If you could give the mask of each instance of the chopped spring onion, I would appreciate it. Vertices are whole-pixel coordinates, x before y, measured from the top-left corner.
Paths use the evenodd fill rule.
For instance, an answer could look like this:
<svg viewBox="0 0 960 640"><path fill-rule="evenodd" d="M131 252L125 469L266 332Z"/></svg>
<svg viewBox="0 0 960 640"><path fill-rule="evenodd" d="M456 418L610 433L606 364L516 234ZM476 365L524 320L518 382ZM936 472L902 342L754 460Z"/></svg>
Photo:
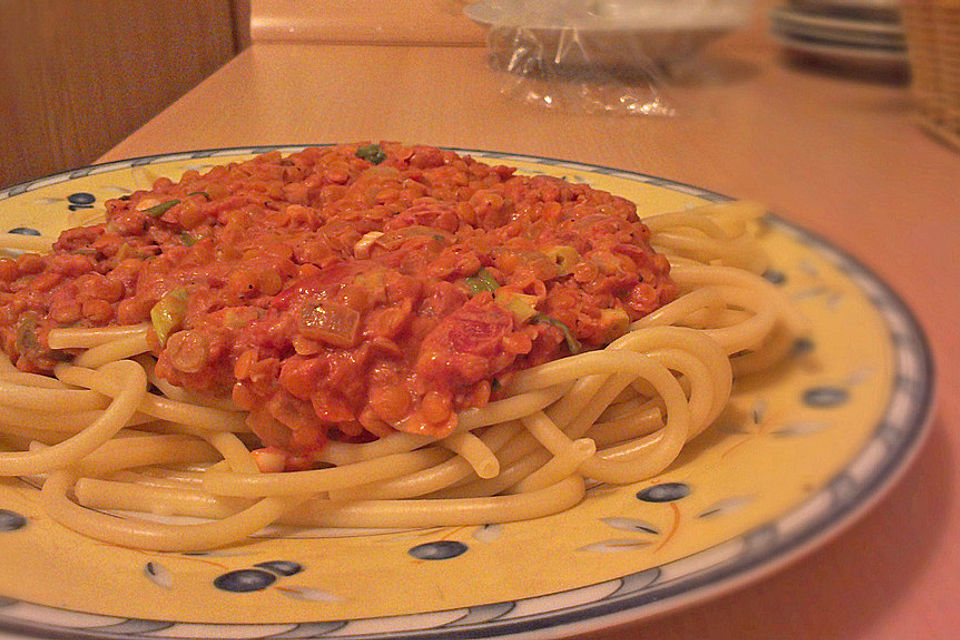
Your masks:
<svg viewBox="0 0 960 640"><path fill-rule="evenodd" d="M161 216L174 206L180 203L180 199L175 199L166 201L143 210L147 214L153 218L157 218Z"/></svg>
<svg viewBox="0 0 960 640"><path fill-rule="evenodd" d="M151 321L155 332L161 344L165 344L171 334L181 328L186 315L187 290L183 288L177 288L166 293L153 307L150 312Z"/></svg>
<svg viewBox="0 0 960 640"><path fill-rule="evenodd" d="M16 345L18 350L22 353L39 348L39 343L37 337L37 316L33 313L27 313L21 316L17 326Z"/></svg>
<svg viewBox="0 0 960 640"><path fill-rule="evenodd" d="M199 240L194 236L185 232L181 232L180 237L181 243L185 246L193 246Z"/></svg>
<svg viewBox="0 0 960 640"><path fill-rule="evenodd" d="M355 156L371 163L371 164L378 165L386 159L386 154L379 145L375 144L368 145L359 147L355 153Z"/></svg>
<svg viewBox="0 0 960 640"><path fill-rule="evenodd" d="M496 280L486 269L481 268L476 275L465 278L465 284L472 294L476 295L484 291L495 292L500 286Z"/></svg>
<svg viewBox="0 0 960 640"><path fill-rule="evenodd" d="M524 323L537 313L536 307L537 297L530 295L517 293L500 289L495 294L495 302L503 308L511 312L519 323Z"/></svg>
<svg viewBox="0 0 960 640"><path fill-rule="evenodd" d="M562 333L571 354L579 353L582 348L582 346L567 325L561 321L542 313L536 313L531 320L535 323L543 323L552 325L558 328Z"/></svg>
<svg viewBox="0 0 960 640"><path fill-rule="evenodd" d="M199 195L201 195L205 197L208 202L213 200L211 199L213 199L210 195L210 194L205 191L196 191L188 194L188 196Z"/></svg>

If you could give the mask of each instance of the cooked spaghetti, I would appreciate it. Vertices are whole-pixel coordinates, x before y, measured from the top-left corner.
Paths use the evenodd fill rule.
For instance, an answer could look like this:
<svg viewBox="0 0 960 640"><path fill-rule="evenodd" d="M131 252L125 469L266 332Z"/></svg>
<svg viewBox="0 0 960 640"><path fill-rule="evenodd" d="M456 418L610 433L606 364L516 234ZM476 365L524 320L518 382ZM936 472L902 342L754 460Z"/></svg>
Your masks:
<svg viewBox="0 0 960 640"><path fill-rule="evenodd" d="M761 276L766 260L750 232L763 210L747 203L729 203L640 219L634 203L602 191L548 176L527 176L437 148L384 143L308 149L283 157L278 153L155 182L153 188L108 201L104 223L66 230L56 239L9 237L0 246L25 253L0 259L0 341L9 358L0 358L0 430L8 449L0 454L0 476L42 476L42 503L50 516L71 529L112 543L154 550L198 550L237 542L274 522L301 526L384 527L479 524L534 518L567 509L582 500L586 481L631 483L664 471L688 441L714 422L729 400L733 378L777 363L804 327L787 299ZM170 523L146 514L200 517L201 523ZM144 517L114 518L99 510L139 511Z"/></svg>

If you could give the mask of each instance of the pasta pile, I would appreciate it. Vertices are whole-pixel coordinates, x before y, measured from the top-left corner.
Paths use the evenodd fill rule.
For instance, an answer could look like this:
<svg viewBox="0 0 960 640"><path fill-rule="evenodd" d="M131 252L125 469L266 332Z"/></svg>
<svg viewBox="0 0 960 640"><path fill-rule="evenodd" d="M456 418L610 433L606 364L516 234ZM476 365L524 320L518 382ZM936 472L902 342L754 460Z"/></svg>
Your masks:
<svg viewBox="0 0 960 640"><path fill-rule="evenodd" d="M57 522L84 535L118 545L158 551L195 551L237 543L271 523L308 527L361 527L384 528L487 524L537 518L577 506L590 482L633 483L663 472L687 443L711 425L729 402L733 378L775 366L805 329L802 318L778 288L759 276L767 262L752 233L764 209L738 201L645 218L654 248L668 257L681 297L632 324L628 333L602 349L573 355L519 372L508 384L504 398L460 413L458 430L442 440L401 432L367 443L328 442L321 454L322 468L278 473L260 473L249 450L258 445L241 412L225 400L207 398L173 386L155 375L147 324L96 329L56 329L48 335L51 349L84 349L82 355L55 368L55 378L17 371L6 358L0 358L0 433L6 450L0 453L0 476L40 476L43 508ZM0 244L7 249L46 249L52 240L8 235ZM154 516L188 516L187 524ZM120 519L102 511L124 512Z"/></svg>

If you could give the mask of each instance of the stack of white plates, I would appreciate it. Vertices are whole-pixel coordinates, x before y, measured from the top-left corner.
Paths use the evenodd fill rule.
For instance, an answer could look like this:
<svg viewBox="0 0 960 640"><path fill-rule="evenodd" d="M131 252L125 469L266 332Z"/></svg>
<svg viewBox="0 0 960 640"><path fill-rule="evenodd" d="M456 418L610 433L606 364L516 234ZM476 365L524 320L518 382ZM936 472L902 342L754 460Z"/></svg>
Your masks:
<svg viewBox="0 0 960 640"><path fill-rule="evenodd" d="M749 22L753 0L478 0L467 5L463 11L468 17L491 30L490 44L496 54L513 57L517 48L530 52L551 65L578 64L620 66L642 65L648 61L665 62L681 60L695 53L708 42Z"/></svg>
<svg viewBox="0 0 960 640"><path fill-rule="evenodd" d="M790 0L787 5L773 8L770 13L771 35L788 51L839 63L881 65L906 68L907 58L903 29L898 10L898 0Z"/></svg>

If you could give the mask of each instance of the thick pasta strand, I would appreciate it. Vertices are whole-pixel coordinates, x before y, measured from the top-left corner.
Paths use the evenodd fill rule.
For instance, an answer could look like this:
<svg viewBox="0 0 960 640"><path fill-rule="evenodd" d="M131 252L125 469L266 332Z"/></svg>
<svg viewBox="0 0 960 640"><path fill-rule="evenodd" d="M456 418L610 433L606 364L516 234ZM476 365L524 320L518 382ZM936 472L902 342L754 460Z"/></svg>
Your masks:
<svg viewBox="0 0 960 640"><path fill-rule="evenodd" d="M288 496L341 488L378 480L398 477L436 465L449 457L448 452L427 449L419 451L391 455L378 459L359 462L352 465L323 469L272 474L251 475L209 470L204 479L204 488L214 494L245 497L268 496Z"/></svg>
<svg viewBox="0 0 960 640"><path fill-rule="evenodd" d="M59 523L89 537L124 546L129 546L152 551L193 551L226 545L243 539L278 519L284 512L298 504L303 498L265 498L239 512L210 523L183 525L175 525L131 519L119 519L82 507L68 498L67 493L77 475L68 471L58 471L51 474L42 488L42 502L47 513Z"/></svg>
<svg viewBox="0 0 960 640"><path fill-rule="evenodd" d="M48 413L0 405L0 424L25 427L32 427L65 433L76 433L90 426L103 414L103 410L84 410L61 413ZM152 421L152 417L137 412L127 421L126 426L134 426Z"/></svg>
<svg viewBox="0 0 960 640"><path fill-rule="evenodd" d="M77 411L83 411L103 409L109 405L109 399L100 393L86 389L65 389L45 388L0 382L0 396L3 406L18 409L24 409L44 413L69 413Z"/></svg>
<svg viewBox="0 0 960 640"><path fill-rule="evenodd" d="M169 434L138 438L127 441L111 440L78 462L77 468L81 476L103 476L120 470L161 464L170 465L213 462L220 459L217 450L205 441L192 437Z"/></svg>
<svg viewBox="0 0 960 640"><path fill-rule="evenodd" d="M596 446L593 440L586 438L571 441L571 445L559 454L551 458L548 462L515 485L507 489L506 493L525 493L542 489L551 486L576 473L579 467L596 453Z"/></svg>
<svg viewBox="0 0 960 640"><path fill-rule="evenodd" d="M146 378L140 366L125 360L107 365L99 376L113 376L122 381L115 399L97 420L89 427L58 444L33 452L0 452L0 475L8 476L37 474L52 469L63 468L92 452L105 443L118 432L135 412L146 387Z"/></svg>
<svg viewBox="0 0 960 640"><path fill-rule="evenodd" d="M356 487L329 491L329 499L339 501L365 499L395 499L415 497L439 491L462 481L475 477L475 468L465 460L458 456L427 469L394 479L373 482ZM497 454L499 463L499 452L504 445L519 432L522 426L514 421L491 426L479 437L489 450Z"/></svg>
<svg viewBox="0 0 960 640"><path fill-rule="evenodd" d="M139 333L134 335L107 342L89 349L74 360L75 366L96 369L109 362L131 358L149 350L149 345L146 333Z"/></svg>
<svg viewBox="0 0 960 640"><path fill-rule="evenodd" d="M761 205L747 202L725 202L683 211L668 213L644 218L644 222L651 231L651 245L669 257L672 263L688 260L704 264L719 264L758 273L764 270L768 263L767 257L747 227L747 222L762 217L765 212Z"/></svg>
<svg viewBox="0 0 960 640"><path fill-rule="evenodd" d="M440 500L429 499L360 501L346 504L315 500L301 505L296 514L291 514L282 522L304 526L361 527L411 527L458 526L500 523L536 518L566 510L582 500L584 492L583 482L579 477L571 476L545 489L516 495Z"/></svg>
<svg viewBox="0 0 960 640"><path fill-rule="evenodd" d="M596 446L600 448L649 435L657 431L663 427L663 416L659 408L652 407L632 415L628 415L619 419L595 422L584 435L594 441Z"/></svg>
<svg viewBox="0 0 960 640"><path fill-rule="evenodd" d="M253 499L215 496L193 488L164 486L141 481L129 482L91 478L80 478L74 488L78 504L90 509L109 510L120 510L167 516L181 516L219 520L235 514L251 506Z"/></svg>
<svg viewBox="0 0 960 640"><path fill-rule="evenodd" d="M500 466L495 454L491 451L481 439L468 432L453 433L441 441L441 446L455 452L467 462L480 478L490 478L498 475Z"/></svg>
<svg viewBox="0 0 960 640"><path fill-rule="evenodd" d="M3 424L0 428L5 436L12 437L24 440L27 444L24 448L28 448L30 442L38 442L48 446L58 444L68 439L70 435L66 433L38 428L30 426L23 426L12 424Z"/></svg>
<svg viewBox="0 0 960 640"><path fill-rule="evenodd" d="M91 329L73 328L63 328L51 330L48 336L48 343L51 349L62 349L75 348L88 349L121 339L139 336L146 337L151 328L149 324L143 323L142 324Z"/></svg>
<svg viewBox="0 0 960 640"><path fill-rule="evenodd" d="M222 411L208 407L194 405L165 398L146 392L141 399L139 409L143 413L158 419L167 420L200 428L215 431L239 432L248 430L243 417L240 413ZM118 384L110 379L94 377L91 369L69 365L60 365L54 370L60 380L79 386L87 385L106 394L112 393Z"/></svg>

